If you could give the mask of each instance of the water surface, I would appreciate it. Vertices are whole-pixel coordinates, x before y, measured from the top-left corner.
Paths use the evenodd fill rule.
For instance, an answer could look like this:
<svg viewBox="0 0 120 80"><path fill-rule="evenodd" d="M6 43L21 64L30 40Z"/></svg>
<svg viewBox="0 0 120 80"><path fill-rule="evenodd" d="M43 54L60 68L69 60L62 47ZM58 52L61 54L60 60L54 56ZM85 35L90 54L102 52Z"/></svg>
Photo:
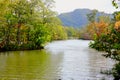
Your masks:
<svg viewBox="0 0 120 80"><path fill-rule="evenodd" d="M112 67L113 63L110 59L107 59L102 56L101 57L101 53L89 48L88 45L90 41L78 40L66 40L64 41L55 41L46 45L45 50L38 50L24 51L20 51L6 52L0 53L0 80L61 80L100 80L104 79L107 80L112 80L111 76L106 76L99 73L103 70L109 69Z"/></svg>

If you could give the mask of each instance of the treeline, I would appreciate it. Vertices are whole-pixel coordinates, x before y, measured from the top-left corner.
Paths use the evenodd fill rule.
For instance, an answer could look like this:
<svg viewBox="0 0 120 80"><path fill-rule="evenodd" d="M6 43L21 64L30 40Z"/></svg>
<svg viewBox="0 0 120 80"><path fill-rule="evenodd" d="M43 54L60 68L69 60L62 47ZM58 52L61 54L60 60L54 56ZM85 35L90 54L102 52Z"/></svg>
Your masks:
<svg viewBox="0 0 120 80"><path fill-rule="evenodd" d="M110 58L116 61L117 62L111 70L104 72L102 72L108 75L113 75L114 79L115 80L119 80L120 78L120 12L116 12L112 15L114 16L113 19L110 20L110 18L105 16L103 18L103 16L98 19L98 21L95 21L95 16L96 12L94 10L92 13L88 14L88 18L89 22L87 29L88 27L88 32L90 32L91 36L91 37L94 41L90 43L90 47L93 48L94 48L99 51L103 51L107 52L107 53L103 55L107 58Z"/></svg>
<svg viewBox="0 0 120 80"><path fill-rule="evenodd" d="M80 30L80 36L81 34L80 38L92 40L98 37L103 34L105 34L109 31L109 27L108 26L111 22L111 16L107 15L103 14L105 13L101 14L101 16L97 16L98 11L97 10L93 10L92 12L86 15L88 19L88 24Z"/></svg>
<svg viewBox="0 0 120 80"><path fill-rule="evenodd" d="M0 51L17 50L35 49L40 49L44 47L45 43L49 42L53 40L57 40L66 39L70 36L71 37L76 36L76 30L73 28L71 28L63 27L61 22L57 17L57 16L56 12L52 11L52 9L54 5L54 1L52 0L0 0Z"/></svg>

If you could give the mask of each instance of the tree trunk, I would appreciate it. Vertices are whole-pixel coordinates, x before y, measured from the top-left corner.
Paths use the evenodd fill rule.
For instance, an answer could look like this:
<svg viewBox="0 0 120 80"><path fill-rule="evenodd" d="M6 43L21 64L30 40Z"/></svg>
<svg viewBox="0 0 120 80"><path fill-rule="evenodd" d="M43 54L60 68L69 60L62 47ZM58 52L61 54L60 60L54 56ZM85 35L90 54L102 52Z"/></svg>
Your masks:
<svg viewBox="0 0 120 80"><path fill-rule="evenodd" d="M20 36L21 38L20 31L21 23L18 24L17 35L17 42L19 46L21 42L20 41Z"/></svg>
<svg viewBox="0 0 120 80"><path fill-rule="evenodd" d="M5 37L6 45L9 45L10 41L10 34L11 26L8 22L8 28L5 34L6 34L6 39Z"/></svg>
<svg viewBox="0 0 120 80"><path fill-rule="evenodd" d="M27 44L30 40L30 36L29 31L30 33L30 28L28 28L27 35Z"/></svg>

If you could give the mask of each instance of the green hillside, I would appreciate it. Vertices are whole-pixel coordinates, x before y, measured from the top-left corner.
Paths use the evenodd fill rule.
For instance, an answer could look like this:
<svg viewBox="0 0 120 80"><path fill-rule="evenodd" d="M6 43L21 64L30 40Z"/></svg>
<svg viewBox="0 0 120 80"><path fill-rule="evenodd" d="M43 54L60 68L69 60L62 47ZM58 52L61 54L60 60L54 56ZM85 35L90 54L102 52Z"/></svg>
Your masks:
<svg viewBox="0 0 120 80"><path fill-rule="evenodd" d="M83 27L84 26L88 23L87 16L85 16L93 11L89 9L77 9L71 12L65 13L63 13L58 16L62 22L63 24L63 26L67 26L70 27L68 26L77 27ZM108 16L112 16L113 15L102 12L97 11L96 17L97 16L98 17L104 15Z"/></svg>

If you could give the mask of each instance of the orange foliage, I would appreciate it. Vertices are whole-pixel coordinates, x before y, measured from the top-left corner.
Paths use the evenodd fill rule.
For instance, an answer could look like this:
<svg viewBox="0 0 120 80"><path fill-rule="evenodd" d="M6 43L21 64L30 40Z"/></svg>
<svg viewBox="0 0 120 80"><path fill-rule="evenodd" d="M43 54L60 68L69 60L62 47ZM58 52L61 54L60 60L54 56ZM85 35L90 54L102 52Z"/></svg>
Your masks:
<svg viewBox="0 0 120 80"><path fill-rule="evenodd" d="M98 22L96 22L95 25L96 30L95 31L97 35L98 36L99 36L103 33L107 34L105 33L107 33L107 28L109 24L102 21Z"/></svg>
<svg viewBox="0 0 120 80"><path fill-rule="evenodd" d="M88 25L87 28L87 32L92 36L90 37L94 37L94 33L98 38L101 34L105 33L104 34L110 33L109 32L108 28L109 24L104 22L105 21L98 21L100 22L95 22Z"/></svg>
<svg viewBox="0 0 120 80"><path fill-rule="evenodd" d="M4 39L1 43L0 41L0 48L3 48L6 42Z"/></svg>
<svg viewBox="0 0 120 80"><path fill-rule="evenodd" d="M115 24L114 28L118 30L119 28L120 30L120 21L117 21Z"/></svg>

